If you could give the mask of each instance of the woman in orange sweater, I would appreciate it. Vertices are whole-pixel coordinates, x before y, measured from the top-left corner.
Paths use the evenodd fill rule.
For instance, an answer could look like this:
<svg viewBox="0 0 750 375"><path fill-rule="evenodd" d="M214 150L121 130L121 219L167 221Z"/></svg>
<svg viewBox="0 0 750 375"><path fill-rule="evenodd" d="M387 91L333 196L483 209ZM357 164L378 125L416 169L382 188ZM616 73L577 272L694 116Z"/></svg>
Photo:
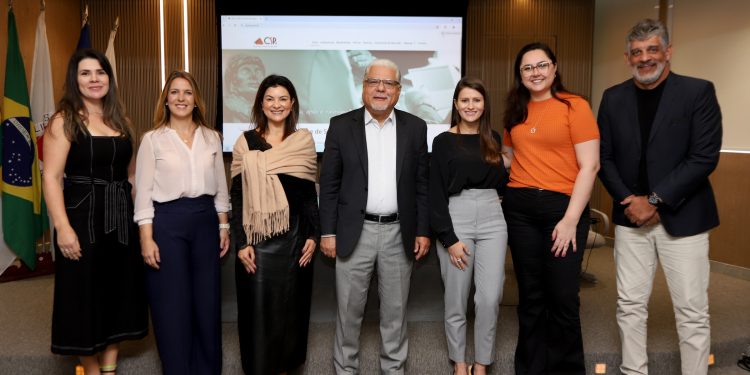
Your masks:
<svg viewBox="0 0 750 375"><path fill-rule="evenodd" d="M584 246L589 225L588 203L599 166L599 131L592 112L585 99L566 91L562 84L555 55L546 44L534 43L522 47L515 60L514 85L508 95L504 121L503 152L512 157L510 168L510 181L504 197L503 208L508 228L510 247L519 289L519 303L518 308L519 334L515 356L515 374L585 374L579 312L579 277Z"/></svg>

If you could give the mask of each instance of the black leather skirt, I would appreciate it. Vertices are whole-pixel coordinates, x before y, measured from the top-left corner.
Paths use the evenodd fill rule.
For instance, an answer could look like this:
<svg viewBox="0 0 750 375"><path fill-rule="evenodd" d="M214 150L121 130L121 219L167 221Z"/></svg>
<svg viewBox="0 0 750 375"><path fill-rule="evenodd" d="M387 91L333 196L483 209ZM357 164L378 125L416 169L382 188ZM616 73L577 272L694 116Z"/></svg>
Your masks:
<svg viewBox="0 0 750 375"><path fill-rule="evenodd" d="M304 363L307 349L307 345L313 274L313 262L300 268L299 261L306 239L300 235L300 215L290 215L290 230L283 234L265 240L255 245L256 264L257 268L255 274L248 274L239 259L236 260L236 281L238 312L238 325L242 365L245 374L276 374L292 370Z"/></svg>

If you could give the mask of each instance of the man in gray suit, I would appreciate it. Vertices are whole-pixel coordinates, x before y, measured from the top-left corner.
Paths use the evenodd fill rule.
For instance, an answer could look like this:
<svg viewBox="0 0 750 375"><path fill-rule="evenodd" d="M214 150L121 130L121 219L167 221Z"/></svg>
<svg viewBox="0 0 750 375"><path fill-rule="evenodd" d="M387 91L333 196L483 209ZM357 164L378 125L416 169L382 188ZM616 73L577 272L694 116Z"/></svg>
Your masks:
<svg viewBox="0 0 750 375"><path fill-rule="evenodd" d="M334 347L334 366L337 374L359 374L359 336L372 272L377 272L380 303L380 321L381 345L380 365L382 374L403 374L408 351L406 312L413 261L423 257L429 248L428 168L425 121L408 113L394 109L400 94L400 75L398 67L391 60L379 59L370 63L365 72L362 97L365 106L332 118L326 137L320 182L321 251L327 256L336 258L336 290L338 306Z"/></svg>
<svg viewBox="0 0 750 375"><path fill-rule="evenodd" d="M707 81L669 72L672 50L667 31L661 22L647 19L639 22L632 28L627 38L625 58L632 70L633 78L610 88L604 92L598 115L601 137L601 166L599 177L613 198L613 220L616 225L614 245L618 295L617 316L622 346L622 363L619 369L625 374L647 374L646 327L649 301L657 262L661 264L667 279L674 308L679 338L683 375L707 374L710 345L710 333L707 292L709 279L709 242L708 231L719 224L717 208L709 178L718 163L722 134L722 119L713 84Z"/></svg>

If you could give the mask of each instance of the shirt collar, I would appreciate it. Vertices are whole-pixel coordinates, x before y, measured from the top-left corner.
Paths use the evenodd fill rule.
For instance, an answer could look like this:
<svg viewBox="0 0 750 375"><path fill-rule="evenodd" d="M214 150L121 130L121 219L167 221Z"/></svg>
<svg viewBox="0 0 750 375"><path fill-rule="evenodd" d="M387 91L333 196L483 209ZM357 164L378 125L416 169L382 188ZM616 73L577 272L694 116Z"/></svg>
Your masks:
<svg viewBox="0 0 750 375"><path fill-rule="evenodd" d="M378 126L378 123L369 112L365 107L364 121L365 125L366 126L371 125ZM395 110L391 110L390 114L389 115L386 119L384 123L384 126L395 125L396 121L395 114Z"/></svg>

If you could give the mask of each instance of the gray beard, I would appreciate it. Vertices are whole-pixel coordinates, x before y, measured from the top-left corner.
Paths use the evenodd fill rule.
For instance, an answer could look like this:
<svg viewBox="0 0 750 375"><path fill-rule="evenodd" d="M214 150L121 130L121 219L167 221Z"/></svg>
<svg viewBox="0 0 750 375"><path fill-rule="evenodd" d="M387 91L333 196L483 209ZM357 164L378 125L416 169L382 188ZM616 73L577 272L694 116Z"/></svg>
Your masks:
<svg viewBox="0 0 750 375"><path fill-rule="evenodd" d="M666 63L657 63L657 70L651 75L639 75L637 66L632 68L633 77L640 83L645 85L649 85L655 82L660 78L666 67Z"/></svg>

